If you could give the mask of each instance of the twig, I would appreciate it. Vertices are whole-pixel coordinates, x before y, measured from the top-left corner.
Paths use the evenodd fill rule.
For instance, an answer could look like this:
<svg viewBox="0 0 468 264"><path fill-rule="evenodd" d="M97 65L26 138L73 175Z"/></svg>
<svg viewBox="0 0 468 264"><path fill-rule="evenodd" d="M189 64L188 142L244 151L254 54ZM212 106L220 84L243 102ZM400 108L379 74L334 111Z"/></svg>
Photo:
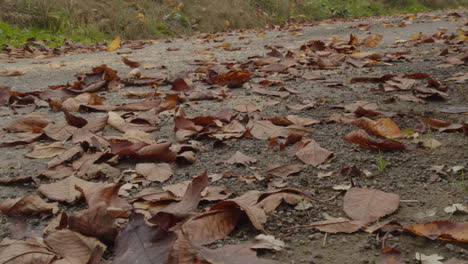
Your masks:
<svg viewBox="0 0 468 264"><path fill-rule="evenodd" d="M322 246L325 247L326 245L327 238L328 234L328 233L329 232L325 233Z"/></svg>
<svg viewBox="0 0 468 264"><path fill-rule="evenodd" d="M417 200L400 200L400 202L405 203L418 203L421 201Z"/></svg>
<svg viewBox="0 0 468 264"><path fill-rule="evenodd" d="M394 228L390 230L386 233L382 239L382 249L386 248L386 240L389 234L394 231L401 229L403 228L401 227L394 227Z"/></svg>
<svg viewBox="0 0 468 264"><path fill-rule="evenodd" d="M321 223L310 224L304 225L300 225L291 227L284 229L284 231L296 229L303 228L307 228L321 226L325 225L336 224L350 222L350 220L341 220L343 221L338 221L330 223L331 222Z"/></svg>

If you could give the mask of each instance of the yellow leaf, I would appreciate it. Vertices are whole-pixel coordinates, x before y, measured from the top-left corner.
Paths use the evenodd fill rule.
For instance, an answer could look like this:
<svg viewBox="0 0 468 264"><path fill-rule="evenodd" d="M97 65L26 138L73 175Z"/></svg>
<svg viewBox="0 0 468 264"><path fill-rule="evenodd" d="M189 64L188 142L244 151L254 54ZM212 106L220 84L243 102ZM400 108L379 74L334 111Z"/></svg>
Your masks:
<svg viewBox="0 0 468 264"><path fill-rule="evenodd" d="M263 33L258 33L260 34L255 35L260 38L265 36L265 34Z"/></svg>
<svg viewBox="0 0 468 264"><path fill-rule="evenodd" d="M383 38L383 36L379 34L374 34L364 39L364 45L367 47L373 48L377 46L381 41Z"/></svg>
<svg viewBox="0 0 468 264"><path fill-rule="evenodd" d="M121 40L120 36L117 36L111 43L107 48L107 51L110 52L115 50L119 48L120 46Z"/></svg>
<svg viewBox="0 0 468 264"><path fill-rule="evenodd" d="M230 21L226 19L224 22L225 26L228 27L230 26Z"/></svg>
<svg viewBox="0 0 468 264"><path fill-rule="evenodd" d="M461 28L457 30L460 32L460 35L457 37L463 40L468 40L468 30L464 29L465 28Z"/></svg>
<svg viewBox="0 0 468 264"><path fill-rule="evenodd" d="M145 15L142 13L138 13L138 19L140 22L144 22L145 19Z"/></svg>

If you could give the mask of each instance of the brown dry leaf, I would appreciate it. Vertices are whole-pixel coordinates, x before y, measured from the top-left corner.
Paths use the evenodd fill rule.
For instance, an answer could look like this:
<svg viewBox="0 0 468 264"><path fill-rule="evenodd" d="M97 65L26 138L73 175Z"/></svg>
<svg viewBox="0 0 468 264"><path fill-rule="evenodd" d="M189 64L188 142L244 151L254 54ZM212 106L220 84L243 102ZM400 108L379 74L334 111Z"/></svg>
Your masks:
<svg viewBox="0 0 468 264"><path fill-rule="evenodd" d="M258 159L250 157L238 151L235 154L228 159L222 162L226 164L232 164L230 165L237 164L241 164L247 166L253 163L256 163Z"/></svg>
<svg viewBox="0 0 468 264"><path fill-rule="evenodd" d="M387 150L406 150L405 145L397 141L385 139L383 140L376 140L372 138L363 130L357 130L350 133L343 137L344 140L353 144L372 149Z"/></svg>
<svg viewBox="0 0 468 264"><path fill-rule="evenodd" d="M297 126L301 126L303 127L319 123L321 122L318 120L313 119L296 115L287 115L285 118L290 121L295 125Z"/></svg>
<svg viewBox="0 0 468 264"><path fill-rule="evenodd" d="M116 140L112 139L109 143L110 143L111 151L113 155L127 156L140 159L146 160L157 161L172 162L176 160L177 155L170 148L172 144L168 143L148 144L141 142L134 143L127 140Z"/></svg>
<svg viewBox="0 0 468 264"><path fill-rule="evenodd" d="M139 263L143 264L162 263L168 263L174 244L177 238L175 233L162 230L154 225L150 225L145 221L144 216L140 214L136 214L131 217L126 227L122 229L116 239L114 264L118 264Z"/></svg>
<svg viewBox="0 0 468 264"><path fill-rule="evenodd" d="M253 226L259 230L265 231L263 225L267 222L267 217L264 210L256 206L250 200L249 193L247 193L242 196L238 197L234 199L220 202L214 205L210 209L210 211L225 210L229 210L242 209L246 214L249 218Z"/></svg>
<svg viewBox="0 0 468 264"><path fill-rule="evenodd" d="M352 124L357 126L362 129L368 132L384 137L392 139L396 138L400 138L404 137L404 136L397 124L392 120L388 118L381 118L374 120L370 119L366 117L362 117L352 122Z"/></svg>
<svg viewBox="0 0 468 264"><path fill-rule="evenodd" d="M157 130L158 128L154 126L142 124L137 124L129 123L117 113L110 111L108 113L108 117L107 122L111 127L122 132L126 132L129 130L139 130L148 132Z"/></svg>
<svg viewBox="0 0 468 264"><path fill-rule="evenodd" d="M437 239L442 240L457 242L466 243L468 242L468 222L454 222L443 220L438 221L434 221L422 224L415 224L403 227L403 229L416 235L428 238L428 239L435 240Z"/></svg>
<svg viewBox="0 0 468 264"><path fill-rule="evenodd" d="M295 155L302 161L306 164L310 165L317 166L323 163L330 158L333 154L334 153L322 147L316 142L312 139L305 147L298 151L297 151Z"/></svg>
<svg viewBox="0 0 468 264"><path fill-rule="evenodd" d="M4 215L9 216L32 215L49 215L56 214L59 210L57 203L48 203L43 200L39 195L35 194L30 194L32 195L27 195L21 198L11 199L7 199L3 201L0 205L0 210Z"/></svg>
<svg viewBox="0 0 468 264"><path fill-rule="evenodd" d="M60 122L62 123L49 123L43 130L44 133L50 138L59 141L65 141L69 139L78 129L77 127L71 126L64 122Z"/></svg>
<svg viewBox="0 0 468 264"><path fill-rule="evenodd" d="M153 164L155 163L139 163L141 164L137 164L135 169L137 173L143 175L147 180L152 182L156 181L159 182L163 182L169 179L173 174L173 172L169 164L167 163Z"/></svg>
<svg viewBox="0 0 468 264"><path fill-rule="evenodd" d="M273 212L283 201L291 205L296 205L302 201L315 201L318 200L306 194L299 190L292 188L282 188L284 189L270 190L271 191L257 192L258 193L253 192L246 196L242 199L250 198L255 206L261 208L264 212L269 213ZM255 200L251 198L255 198L258 194L258 196Z"/></svg>
<svg viewBox="0 0 468 264"><path fill-rule="evenodd" d="M234 70L227 73L211 76L209 77L209 81L213 84L222 85L226 85L230 88L236 88L241 87L244 83L249 81L251 79L251 75L252 75L249 71L243 70Z"/></svg>
<svg viewBox="0 0 468 264"><path fill-rule="evenodd" d="M69 125L79 128L81 128L87 125L88 121L87 120L83 118L72 114L65 109L63 109L63 110L65 117L66 120Z"/></svg>
<svg viewBox="0 0 468 264"><path fill-rule="evenodd" d="M70 112L77 112L80 108L82 106L103 106L105 98L101 97L94 93L82 93L78 95L78 96L66 99L62 104L62 108L65 109Z"/></svg>
<svg viewBox="0 0 468 264"><path fill-rule="evenodd" d="M49 199L54 201L65 202L70 204L74 203L82 197L82 193L76 189L76 185L82 189L85 190L94 185L95 183L90 182L77 178L73 176L69 176L68 178L48 184L41 184L38 189L38 192L45 196Z"/></svg>
<svg viewBox="0 0 468 264"><path fill-rule="evenodd" d="M351 218L355 220L359 220L365 223L373 222L396 211L399 207L400 200L399 195L396 194L383 192L379 190L353 187L345 193L343 207L346 214Z"/></svg>
<svg viewBox="0 0 468 264"><path fill-rule="evenodd" d="M196 161L196 157L195 152L191 151L185 151L177 155L176 159L176 163L179 164L192 164Z"/></svg>
<svg viewBox="0 0 468 264"><path fill-rule="evenodd" d="M18 119L9 122L4 128L5 130L13 132L29 132L38 133L42 131L50 122L50 121L38 113L30 113Z"/></svg>
<svg viewBox="0 0 468 264"><path fill-rule="evenodd" d="M402 76L403 78L418 79L428 79L432 77L429 74L420 72L421 73L417 73L405 74Z"/></svg>
<svg viewBox="0 0 468 264"><path fill-rule="evenodd" d="M42 239L36 238L29 238L23 241L17 240L13 240L6 238L1 241L0 246L0 263L19 263L50 264L57 258L56 254L51 251L44 243Z"/></svg>
<svg viewBox="0 0 468 264"><path fill-rule="evenodd" d="M350 80L351 83L361 82L374 83L384 83L390 80L396 76L397 75L391 74L386 74L380 77L355 77Z"/></svg>
<svg viewBox="0 0 468 264"><path fill-rule="evenodd" d="M377 110L378 108L378 104L370 102L364 101L356 101L356 102L344 106L346 112L355 113L359 108L363 108L363 109L368 111L371 110Z"/></svg>
<svg viewBox="0 0 468 264"><path fill-rule="evenodd" d="M61 154L66 150L63 143L61 142L55 142L53 143L45 146L35 145L33 149L30 153L25 154L26 157L37 159L42 159L51 158Z"/></svg>
<svg viewBox="0 0 468 264"><path fill-rule="evenodd" d="M246 103L242 104L239 104L234 107L234 111L235 110L242 113L249 113L257 111L262 111L262 109L260 106L250 103Z"/></svg>
<svg viewBox="0 0 468 264"><path fill-rule="evenodd" d="M154 210L150 210L150 214L155 215L149 220L151 223L158 224L161 229L165 230L169 230L170 227L176 224L176 219L182 219L187 217L191 213L195 211L201 199L202 195L202 191L207 187L208 183L208 175L206 171L203 174L193 179L191 183L189 184L181 201L179 202L169 204L169 205L162 210L158 209Z"/></svg>
<svg viewBox="0 0 468 264"><path fill-rule="evenodd" d="M184 235L185 234L192 244L197 245L202 245L209 244L217 240L225 238L233 231L237 224L243 212L238 208L231 209L210 211L191 218L181 226Z"/></svg>
<svg viewBox="0 0 468 264"><path fill-rule="evenodd" d="M283 165L274 167L268 170L267 171L268 174L279 177L286 177L292 174L298 173L306 168L304 165L296 164L292 165Z"/></svg>
<svg viewBox="0 0 468 264"><path fill-rule="evenodd" d="M171 90L176 91L189 91L193 89L189 81L183 78L177 78L172 82L172 86Z"/></svg>
<svg viewBox="0 0 468 264"><path fill-rule="evenodd" d="M24 74L24 72L16 70L3 70L1 71L0 72L0 76L10 77L13 76L19 76Z"/></svg>
<svg viewBox="0 0 468 264"><path fill-rule="evenodd" d="M88 236L95 237L104 242L109 243L113 242L118 232L118 228L114 221L114 217L108 212L106 204L103 202L101 202L96 205L87 209L75 212L68 218L68 224L70 229L72 230Z"/></svg>
<svg viewBox="0 0 468 264"><path fill-rule="evenodd" d="M291 105L287 105L288 108L295 111L301 111L307 109L316 107L317 103L314 101L310 101L312 102L306 102L303 104Z"/></svg>
<svg viewBox="0 0 468 264"><path fill-rule="evenodd" d="M131 60L125 57L122 57L122 62L131 68L138 68L140 65L140 63L136 61Z"/></svg>
<svg viewBox="0 0 468 264"><path fill-rule="evenodd" d="M74 171L73 167L65 165L61 165L56 167L45 170L39 170L37 171L39 176L43 176L49 179L61 179L69 176L73 174L75 172Z"/></svg>
<svg viewBox="0 0 468 264"><path fill-rule="evenodd" d="M463 129L463 125L444 121L430 118L422 118L421 120L425 125L429 126L434 129L436 129L441 132L446 131L452 131L461 130Z"/></svg>
<svg viewBox="0 0 468 264"><path fill-rule="evenodd" d="M379 34L372 34L372 35L368 37L363 40L365 46L368 47L372 48L376 47L380 43L383 38L383 36Z"/></svg>
<svg viewBox="0 0 468 264"><path fill-rule="evenodd" d="M271 121L267 120L250 120L246 127L249 131L255 138L264 140L267 139L279 137L287 138L287 137L292 135L297 136L306 136L311 134L311 129L298 126L293 126L283 127L274 125Z"/></svg>
<svg viewBox="0 0 468 264"><path fill-rule="evenodd" d="M46 237L44 241L53 251L62 257L69 260L71 262L78 261L81 263L88 263L91 256L96 249L99 249L103 251L107 248L105 245L94 238L84 236L76 232L64 229L53 232Z"/></svg>
<svg viewBox="0 0 468 264"><path fill-rule="evenodd" d="M400 251L397 250L392 248L383 248L381 253L379 257L376 259L375 264L402 264L403 262L403 258Z"/></svg>
<svg viewBox="0 0 468 264"><path fill-rule="evenodd" d="M286 248L286 244L281 240L272 235L268 235L260 234L255 237L255 239L260 242L258 242L250 248L255 249L267 249L271 250L280 251Z"/></svg>
<svg viewBox="0 0 468 264"><path fill-rule="evenodd" d="M76 145L69 149L68 149L47 163L48 167L51 168L59 165L65 162L70 161L82 155L84 151L82 147L80 145Z"/></svg>
<svg viewBox="0 0 468 264"><path fill-rule="evenodd" d="M124 213L132 208L130 204L124 199L118 197L119 188L123 185L119 184L111 185L113 184L96 184L86 189L81 189L80 186L75 186L79 191L83 193L89 207L97 206L100 202L104 202L109 209L111 208L117 212L112 211L111 214L116 217L122 217L126 215Z"/></svg>

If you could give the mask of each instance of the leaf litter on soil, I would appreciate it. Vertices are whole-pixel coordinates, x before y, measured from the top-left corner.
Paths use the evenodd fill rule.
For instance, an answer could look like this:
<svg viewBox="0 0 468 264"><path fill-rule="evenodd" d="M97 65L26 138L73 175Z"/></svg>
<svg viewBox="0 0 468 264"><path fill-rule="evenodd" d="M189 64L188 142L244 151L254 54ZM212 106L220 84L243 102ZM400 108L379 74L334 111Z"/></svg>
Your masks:
<svg viewBox="0 0 468 264"><path fill-rule="evenodd" d="M308 192L309 185L299 189L287 187L288 178L328 168L344 154L326 140L334 134L316 134L315 127L333 122L341 128L360 128L342 137L345 141L366 148L380 150L409 150L411 133L403 131L405 123L401 114L379 110L382 103L359 101L346 105L329 106L327 98L299 100L302 91L282 86L292 80L315 82L333 89L345 89L357 85L379 86L383 93L402 92L387 103L404 100L416 103L442 102L451 96L447 83L424 72L407 73L400 76L391 72L375 77L350 76L349 83L331 83L326 72L335 73L339 70L362 69L395 64L411 58L407 51L381 53L367 50L380 46L384 36L370 33L366 38L351 34L349 39L310 40L296 49L266 46L268 53L252 57L245 61L221 62L211 57L210 51L198 52L206 58L189 63L200 68L175 74L170 78L144 76L139 68L145 65L128 57L120 57L123 63L134 70L124 78L107 65L93 67L91 72L76 73L77 81L50 87L46 90L21 93L9 87L0 87L0 105L22 116L7 123L1 136L1 147L26 147L31 151L24 155L32 159L48 159L47 168L37 172L37 176L2 179L2 183L36 182L38 192L3 201L0 205L2 214L9 217L54 216L41 236L16 240L5 238L0 249L0 259L9 259L23 263L98 263L107 249L114 263L277 263L272 260L258 258L256 250L280 250L285 246L278 237L262 235L257 243L248 242L212 248L213 242L221 242L246 223L261 232L267 233L269 219L276 215L275 210L283 204L305 208L305 203L327 205L338 199L343 202L342 216L334 217L322 212L325 219L287 228L282 231L310 227L325 233L353 233L363 230L375 232L385 227L397 227L409 233L428 238L463 243L468 242L466 222L438 220L421 224L404 225L394 222L374 223L396 212L401 205L397 189L392 192L356 186L354 181L364 173L341 173L351 181L342 199L340 194L324 200L313 197L308 193L321 194L319 190ZM279 161L272 157L264 178L254 165L262 162L263 153L239 148L234 151L222 150L223 158L209 166L225 166L230 170L210 176L212 181L235 176L240 183L258 188L260 182L269 188L252 189L244 193L232 193L227 186L209 184L208 171L190 180L174 183L173 178L180 179L179 169L197 164L210 148L230 147L243 141L259 141L288 159ZM459 54L444 59L440 67L455 67L467 64L466 55L457 46L465 41L441 32L430 36L420 34L407 41L396 44L417 46L426 43L442 43L450 47L441 56L457 50ZM429 135L433 129L439 132L467 133L467 121L416 116L422 123L417 132ZM227 109L198 116L190 116L190 107L205 101L222 102ZM403 257L398 250L385 247L376 263L399 263ZM325 108L345 110L326 119L314 119L309 113ZM134 101L116 105L106 103L106 95L118 92ZM110 45L88 49L114 51L129 45L118 36ZM263 100L235 100L235 91L249 90ZM264 112L280 103L289 113L279 116L269 116ZM50 120L37 110L46 106L61 115L61 119ZM13 56L30 57L27 50L9 48L8 52ZM243 49L226 42L217 47L229 51ZM462 107L442 109L445 113L464 114ZM146 87L153 90L142 92L126 91L129 87ZM173 137L161 137L160 130L173 131ZM209 34L199 39L208 42L218 36ZM75 207L84 199L83 207ZM99 113L98 119L89 113Z"/></svg>

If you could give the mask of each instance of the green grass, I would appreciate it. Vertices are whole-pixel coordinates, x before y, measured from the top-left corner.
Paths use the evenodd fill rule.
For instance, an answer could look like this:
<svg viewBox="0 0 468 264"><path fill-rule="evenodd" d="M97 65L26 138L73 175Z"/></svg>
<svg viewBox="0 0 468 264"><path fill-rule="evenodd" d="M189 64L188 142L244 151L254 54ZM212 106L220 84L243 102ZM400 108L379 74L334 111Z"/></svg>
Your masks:
<svg viewBox="0 0 468 264"><path fill-rule="evenodd" d="M468 7L466 0L306 0L120 0L6 0L0 0L0 19L3 32L0 36L0 44L10 44L17 45L32 37L50 40L48 44L52 46L61 44L64 38L85 42L91 42L105 39L110 40L118 35L125 39L151 39L178 36L186 36L195 34L199 32L216 32L234 29L261 28L270 24L280 24L288 22L311 21L332 17L356 17L425 11L438 8Z"/></svg>
<svg viewBox="0 0 468 264"><path fill-rule="evenodd" d="M384 161L383 156L381 151L379 149L378 165L378 167L379 171L383 172L387 167L389 163L386 161Z"/></svg>
<svg viewBox="0 0 468 264"><path fill-rule="evenodd" d="M104 34L92 36L79 35L67 34L59 34L50 30L46 29L36 28L21 28L17 26L12 26L0 21L0 47L4 45L8 45L19 46L24 43L30 38L34 38L37 40L44 40L49 47L53 48L64 44L64 39L69 39L75 42L79 42L85 44L89 44L108 39L108 37Z"/></svg>
<svg viewBox="0 0 468 264"><path fill-rule="evenodd" d="M465 180L465 173L463 168L461 171L461 175L460 180L455 179L453 180L456 185L463 191L468 191L468 185Z"/></svg>

